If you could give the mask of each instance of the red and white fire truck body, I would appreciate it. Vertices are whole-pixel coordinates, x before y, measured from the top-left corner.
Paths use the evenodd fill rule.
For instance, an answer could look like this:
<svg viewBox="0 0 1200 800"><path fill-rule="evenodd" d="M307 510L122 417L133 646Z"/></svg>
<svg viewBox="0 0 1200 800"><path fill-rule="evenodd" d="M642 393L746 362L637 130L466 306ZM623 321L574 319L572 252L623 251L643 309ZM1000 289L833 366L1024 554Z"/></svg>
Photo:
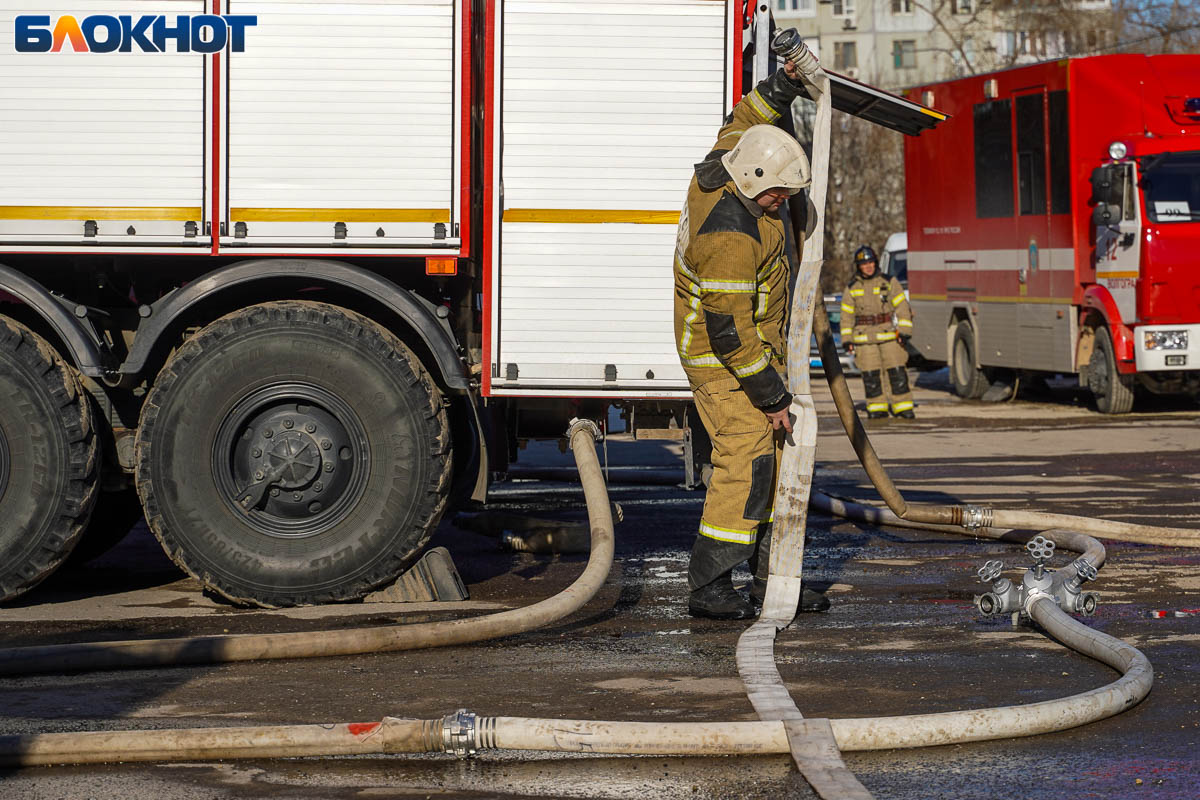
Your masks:
<svg viewBox="0 0 1200 800"><path fill-rule="evenodd" d="M683 440L688 393L672 331L672 259L677 219L693 169L743 90L744 46L768 24L741 0L365 0L76 0L71 4L0 0L1 51L0 188L0 394L30 401L0 404L0 520L0 599L28 590L58 565L81 537L100 494L99 526L114 528L114 497L146 519L179 564L228 597L269 606L352 598L387 580L420 554L453 489L481 498L491 472L505 469L519 439L561 435L571 416L605 417L609 404L637 405L635 427ZM914 134L940 119L906 100L842 80L834 105Z"/></svg>
<svg viewBox="0 0 1200 800"><path fill-rule="evenodd" d="M1200 274L1195 247L1200 240L1200 89L1200 56L1115 55L1054 61L922 87L909 93L951 114L951 119L927 135L906 140L905 155L910 294L917 322L914 343L927 359L949 363L954 389L965 396L980 396L998 369L1074 374L1095 393L1101 411L1129 411L1135 381L1156 392L1200 392Z"/></svg>

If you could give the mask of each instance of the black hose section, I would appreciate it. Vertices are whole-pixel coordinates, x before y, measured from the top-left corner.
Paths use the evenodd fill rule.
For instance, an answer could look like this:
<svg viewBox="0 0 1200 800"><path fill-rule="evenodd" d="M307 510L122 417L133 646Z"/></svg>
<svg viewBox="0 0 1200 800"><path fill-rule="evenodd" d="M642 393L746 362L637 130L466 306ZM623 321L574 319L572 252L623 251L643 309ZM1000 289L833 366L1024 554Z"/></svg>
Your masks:
<svg viewBox="0 0 1200 800"><path fill-rule="evenodd" d="M606 581L612 565L615 546L611 507L595 447L596 426L579 422L568 432L584 491L591 528L591 552L583 573L564 591L529 606L474 617L426 623L402 624L343 630L266 634L238 634L167 639L77 643L15 648L0 651L0 674L14 675L124 669L289 658L303 658L389 652L466 644L527 632L551 624L578 610L595 596Z"/></svg>

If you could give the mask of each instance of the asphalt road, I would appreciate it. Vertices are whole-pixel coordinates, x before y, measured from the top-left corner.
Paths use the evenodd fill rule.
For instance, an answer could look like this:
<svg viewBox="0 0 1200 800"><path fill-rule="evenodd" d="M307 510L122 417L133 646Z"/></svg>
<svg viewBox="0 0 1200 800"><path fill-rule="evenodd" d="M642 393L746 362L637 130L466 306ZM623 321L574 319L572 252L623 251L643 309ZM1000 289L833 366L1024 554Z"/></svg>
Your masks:
<svg viewBox="0 0 1200 800"><path fill-rule="evenodd" d="M4 679L0 686L0 729L3 733L369 721L385 716L436 717L462 707L487 715L678 721L754 719L734 665L734 647L744 625L688 618L683 574L704 495L676 488L683 472L671 446L614 435L608 445L612 498L625 509L609 584L584 610L550 629L474 646L398 654ZM1003 559L1013 577L1029 560L1018 547L942 534L867 527L814 514L810 520L805 576L828 592L835 605L828 615L804 615L777 640L778 669L807 717L876 716L1017 704L1065 696L1109 683L1115 672L1061 647L1034 629L977 617L970 599L981 588L973 571L988 558ZM1200 792L1200 551L1112 543L1097 583L1103 604L1088 624L1140 647L1154 665L1156 685L1146 701L1119 716L1072 731L1017 740L904 751L845 754L846 763L877 798L1197 798ZM918 421L873 423L869 429L882 457L910 501L961 500L1183 527L1200 526L1200 410L1189 401L1142 401L1131 415L1111 419L1088 410L1083 397L1064 384L996 407L960 402L945 392L943 373L917 380ZM467 762L443 756L352 758L46 768L0 772L3 798L252 798L519 797L760 798L814 797L786 757L680 759L488 754ZM450 548L472 598L456 604L363 604L272 612L236 609L208 597L173 567L141 524L116 550L85 568L60 574L21 601L0 608L0 641L8 645L211 633L310 630L445 618L525 605L560 590L578 575L584 559L507 553L491 539L459 530L447 519L434 541ZM497 509L569 520L584 519L569 457L547 443L532 445L491 499ZM817 486L832 494L875 499L821 389Z"/></svg>

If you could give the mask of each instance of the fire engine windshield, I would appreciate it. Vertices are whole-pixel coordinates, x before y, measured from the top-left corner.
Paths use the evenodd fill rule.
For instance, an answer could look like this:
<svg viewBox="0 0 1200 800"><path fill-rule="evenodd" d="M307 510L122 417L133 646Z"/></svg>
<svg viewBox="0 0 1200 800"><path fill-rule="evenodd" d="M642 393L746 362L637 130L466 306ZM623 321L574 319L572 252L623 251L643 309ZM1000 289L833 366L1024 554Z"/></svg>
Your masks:
<svg viewBox="0 0 1200 800"><path fill-rule="evenodd" d="M1146 208L1149 220L1155 222L1182 222L1200 219L1200 152L1185 153L1170 153L1149 157L1143 161L1140 185L1144 193Z"/></svg>

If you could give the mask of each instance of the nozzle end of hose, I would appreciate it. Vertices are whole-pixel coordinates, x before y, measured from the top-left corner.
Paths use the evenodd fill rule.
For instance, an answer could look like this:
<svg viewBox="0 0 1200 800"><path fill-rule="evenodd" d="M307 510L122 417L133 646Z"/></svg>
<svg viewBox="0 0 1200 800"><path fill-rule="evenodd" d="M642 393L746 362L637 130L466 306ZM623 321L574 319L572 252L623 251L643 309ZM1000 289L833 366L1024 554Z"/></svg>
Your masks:
<svg viewBox="0 0 1200 800"><path fill-rule="evenodd" d="M570 422L566 434L568 441L572 439L578 432L585 431L591 433L593 439L599 441L602 437L602 433L599 427L596 423L589 419L573 418Z"/></svg>
<svg viewBox="0 0 1200 800"><path fill-rule="evenodd" d="M1096 612L1099 601L1099 595L1095 592L1087 592L1082 594L1079 601L1079 612L1085 616L1091 616Z"/></svg>

